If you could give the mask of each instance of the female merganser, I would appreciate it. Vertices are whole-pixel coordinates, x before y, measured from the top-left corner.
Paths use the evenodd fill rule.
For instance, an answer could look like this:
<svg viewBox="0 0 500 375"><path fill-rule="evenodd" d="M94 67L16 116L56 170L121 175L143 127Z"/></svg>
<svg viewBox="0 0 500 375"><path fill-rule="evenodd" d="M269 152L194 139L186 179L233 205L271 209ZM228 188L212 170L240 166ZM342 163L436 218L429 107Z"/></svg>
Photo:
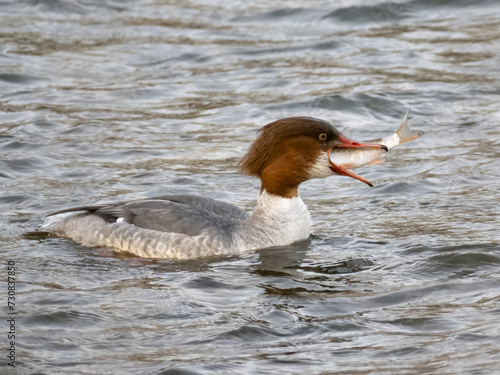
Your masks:
<svg viewBox="0 0 500 375"><path fill-rule="evenodd" d="M308 179L325 178L334 174L349 176L372 186L368 180L331 161L330 152L336 148L353 148L368 147L388 150L385 145L355 142L345 137L328 122L310 117L291 117L272 122L261 129L257 138L239 163L238 173L248 176L257 176L261 181L261 192L254 211L250 214L229 204L204 197L184 195L171 195L135 201L72 208L55 212L42 229L59 236L70 238L86 246L106 246L141 257L154 258L189 259L207 256L240 254L247 251L276 246L283 246L308 237L311 229L309 214L297 191L299 185Z"/></svg>

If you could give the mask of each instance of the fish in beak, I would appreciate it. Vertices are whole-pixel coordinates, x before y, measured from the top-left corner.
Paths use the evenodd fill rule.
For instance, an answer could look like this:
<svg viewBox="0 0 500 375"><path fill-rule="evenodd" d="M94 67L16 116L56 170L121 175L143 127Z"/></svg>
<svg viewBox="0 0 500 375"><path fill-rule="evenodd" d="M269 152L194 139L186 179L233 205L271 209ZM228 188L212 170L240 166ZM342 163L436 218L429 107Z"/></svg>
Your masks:
<svg viewBox="0 0 500 375"><path fill-rule="evenodd" d="M342 148L353 148L351 149L360 148L375 148L384 150L388 151L387 146L381 144L365 143L358 142L350 139L342 135L339 136L340 143L335 147ZM335 173L340 175L347 176L351 177L365 183L371 187L373 187L372 183L363 177L356 174L350 170L346 168L336 164L332 162L330 157L330 153L332 149L328 150L328 155L330 159L330 169Z"/></svg>

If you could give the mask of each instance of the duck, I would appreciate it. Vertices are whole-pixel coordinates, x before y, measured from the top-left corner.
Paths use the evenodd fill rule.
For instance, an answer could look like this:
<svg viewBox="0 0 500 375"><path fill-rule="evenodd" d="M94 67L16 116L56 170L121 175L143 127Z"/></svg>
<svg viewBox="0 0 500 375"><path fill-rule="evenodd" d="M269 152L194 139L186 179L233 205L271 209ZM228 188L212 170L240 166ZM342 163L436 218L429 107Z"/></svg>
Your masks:
<svg viewBox="0 0 500 375"><path fill-rule="evenodd" d="M299 116L280 119L267 124L258 131L256 138L238 164L237 173L260 179L261 185L259 196L253 211L248 212L228 203L201 196L191 195L166 195L145 199L67 208L49 214L41 230L54 236L68 238L88 247L106 247L122 253L144 258L182 260L214 256L238 255L263 248L288 245L308 238L311 233L311 221L309 213L298 192L299 185L310 179L323 179L334 175L347 176L373 186L368 180L331 160L330 152L341 149L374 148L389 151L385 145L358 142L346 137L330 123L316 118Z"/></svg>

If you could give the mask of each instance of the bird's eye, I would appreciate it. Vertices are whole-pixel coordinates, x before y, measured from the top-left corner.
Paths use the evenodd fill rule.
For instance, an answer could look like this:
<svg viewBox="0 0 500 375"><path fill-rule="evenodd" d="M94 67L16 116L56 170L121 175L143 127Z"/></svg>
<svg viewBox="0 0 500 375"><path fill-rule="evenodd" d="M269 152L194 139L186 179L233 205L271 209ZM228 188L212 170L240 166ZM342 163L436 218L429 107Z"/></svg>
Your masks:
<svg viewBox="0 0 500 375"><path fill-rule="evenodd" d="M318 136L319 140L324 141L327 139L327 135L326 133L322 133Z"/></svg>

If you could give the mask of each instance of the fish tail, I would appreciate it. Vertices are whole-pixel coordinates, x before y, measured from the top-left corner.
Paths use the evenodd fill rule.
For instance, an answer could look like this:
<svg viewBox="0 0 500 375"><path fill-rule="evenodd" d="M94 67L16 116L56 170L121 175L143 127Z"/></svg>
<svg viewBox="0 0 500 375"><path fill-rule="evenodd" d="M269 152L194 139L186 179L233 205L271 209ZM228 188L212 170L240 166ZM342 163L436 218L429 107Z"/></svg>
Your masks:
<svg viewBox="0 0 500 375"><path fill-rule="evenodd" d="M411 130L407 123L407 120L410 109L408 109L400 125L396 131L397 135L398 135L400 140L400 144L406 142L413 140L423 135L425 131L417 131Z"/></svg>

